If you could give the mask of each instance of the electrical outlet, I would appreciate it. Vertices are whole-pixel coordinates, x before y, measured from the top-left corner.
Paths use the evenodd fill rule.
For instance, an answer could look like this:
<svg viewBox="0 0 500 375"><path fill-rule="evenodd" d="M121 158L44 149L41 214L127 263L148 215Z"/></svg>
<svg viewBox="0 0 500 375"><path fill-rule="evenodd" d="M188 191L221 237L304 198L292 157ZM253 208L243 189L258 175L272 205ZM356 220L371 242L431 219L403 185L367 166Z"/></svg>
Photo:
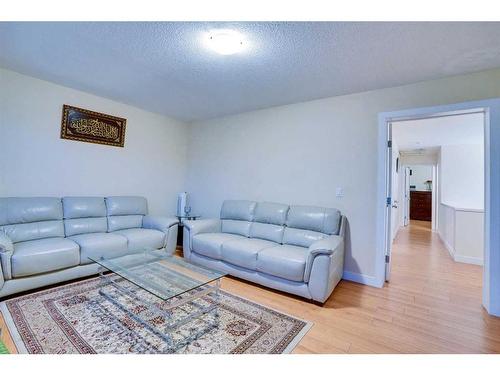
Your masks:
<svg viewBox="0 0 500 375"><path fill-rule="evenodd" d="M344 189L341 187L337 187L336 190L336 196L337 198L341 198L344 197Z"/></svg>

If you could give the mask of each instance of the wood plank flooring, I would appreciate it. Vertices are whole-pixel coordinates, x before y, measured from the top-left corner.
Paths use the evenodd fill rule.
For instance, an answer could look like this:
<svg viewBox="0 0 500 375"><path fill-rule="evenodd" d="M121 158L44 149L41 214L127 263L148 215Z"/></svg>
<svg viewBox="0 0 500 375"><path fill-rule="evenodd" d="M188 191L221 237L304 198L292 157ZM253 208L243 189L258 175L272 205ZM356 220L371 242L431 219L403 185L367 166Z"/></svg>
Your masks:
<svg viewBox="0 0 500 375"><path fill-rule="evenodd" d="M429 222L412 222L410 226L400 230L394 243L391 281L381 289L345 281L340 283L324 306L318 306L302 299L230 277L224 279L222 285L223 289L286 313L314 322L314 326L295 349L293 353L500 353L500 318L488 316L481 304L482 267L454 262L436 234L431 232ZM16 351L8 334L4 331L4 340L11 351ZM5 326L0 316L0 327Z"/></svg>

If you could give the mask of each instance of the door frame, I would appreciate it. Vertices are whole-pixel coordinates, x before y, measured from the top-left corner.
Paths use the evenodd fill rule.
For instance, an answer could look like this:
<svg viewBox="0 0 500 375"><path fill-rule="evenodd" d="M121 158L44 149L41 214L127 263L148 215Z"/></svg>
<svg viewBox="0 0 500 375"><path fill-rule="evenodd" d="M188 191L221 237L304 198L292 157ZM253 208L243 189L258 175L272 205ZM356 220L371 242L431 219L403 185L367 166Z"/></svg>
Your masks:
<svg viewBox="0 0 500 375"><path fill-rule="evenodd" d="M410 182L411 170L408 165L403 165L404 170L403 175L403 202L403 226L405 227L409 225L410 217Z"/></svg>
<svg viewBox="0 0 500 375"><path fill-rule="evenodd" d="M500 98L465 102L446 105L416 108L378 113L378 152L377 185L377 209L376 213L377 231L376 258L376 275L377 283L380 287L384 286L386 263L386 251L390 245L387 241L387 232L391 227L391 217L390 210L387 210L387 181L391 178L390 173L387 169L388 126L392 121L412 120L446 116L477 112L484 112L485 123L484 132L485 169L484 250L483 288L483 305L490 314L500 316L500 231L489 228L500 228Z"/></svg>

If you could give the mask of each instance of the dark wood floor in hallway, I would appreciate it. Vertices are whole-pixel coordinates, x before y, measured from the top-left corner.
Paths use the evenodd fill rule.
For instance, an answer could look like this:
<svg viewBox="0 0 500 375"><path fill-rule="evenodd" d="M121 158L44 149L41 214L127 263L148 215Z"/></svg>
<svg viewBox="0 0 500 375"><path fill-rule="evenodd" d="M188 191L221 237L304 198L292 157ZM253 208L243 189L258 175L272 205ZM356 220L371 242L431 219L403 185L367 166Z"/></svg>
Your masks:
<svg viewBox="0 0 500 375"><path fill-rule="evenodd" d="M313 322L314 326L295 349L295 353L500 353L500 318L490 317L481 306L482 269L478 266L454 262L436 234L431 232L429 222L412 222L410 226L400 230L394 243L392 275L390 282L380 289L345 281L341 282L324 306L318 306L302 299L230 277L224 278L222 285L223 289L276 309ZM4 329L4 337L11 350L15 350L8 335ZM0 327L4 324L0 316Z"/></svg>

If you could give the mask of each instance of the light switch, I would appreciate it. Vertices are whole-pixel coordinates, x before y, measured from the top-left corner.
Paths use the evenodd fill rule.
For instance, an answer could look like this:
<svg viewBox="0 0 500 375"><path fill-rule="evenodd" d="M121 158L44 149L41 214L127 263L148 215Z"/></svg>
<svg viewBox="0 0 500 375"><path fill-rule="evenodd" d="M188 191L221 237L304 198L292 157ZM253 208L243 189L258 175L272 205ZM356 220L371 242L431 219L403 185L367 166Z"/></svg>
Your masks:
<svg viewBox="0 0 500 375"><path fill-rule="evenodd" d="M344 195L344 189L341 187L337 187L336 190L336 197L338 198L342 198Z"/></svg>

